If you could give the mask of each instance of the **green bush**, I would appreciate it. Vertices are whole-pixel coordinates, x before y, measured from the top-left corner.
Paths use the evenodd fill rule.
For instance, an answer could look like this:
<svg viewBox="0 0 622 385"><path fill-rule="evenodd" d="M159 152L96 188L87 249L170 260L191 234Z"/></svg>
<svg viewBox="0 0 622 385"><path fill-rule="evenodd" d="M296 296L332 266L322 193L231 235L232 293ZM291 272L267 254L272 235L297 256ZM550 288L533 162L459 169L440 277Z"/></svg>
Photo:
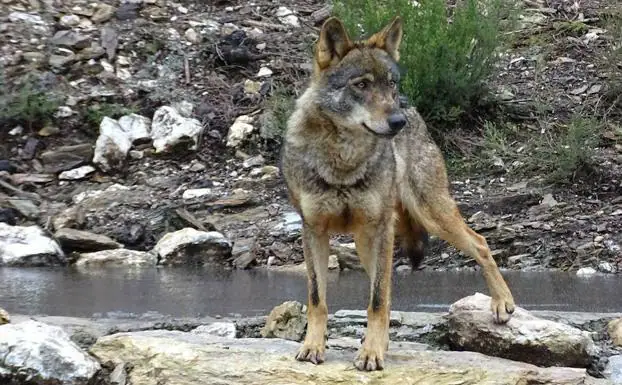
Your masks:
<svg viewBox="0 0 622 385"><path fill-rule="evenodd" d="M488 97L488 92L485 81L493 72L496 59L496 51L502 43L503 13L509 14L509 9L503 0L459 0L455 7L447 7L447 0L422 0L418 3L411 0L334 0L333 14L342 20L352 37L371 34L384 26L396 15L402 16L404 32L400 53L400 65L405 71L400 89L418 109L425 119L445 127L466 115L474 113Z"/></svg>
<svg viewBox="0 0 622 385"><path fill-rule="evenodd" d="M33 81L29 80L16 89L9 90L5 93L0 94L0 126L9 129L16 125L23 125L30 129L36 126L42 126L52 120L60 105L60 99L35 86ZM8 89L3 79L0 78L0 87L4 90Z"/></svg>

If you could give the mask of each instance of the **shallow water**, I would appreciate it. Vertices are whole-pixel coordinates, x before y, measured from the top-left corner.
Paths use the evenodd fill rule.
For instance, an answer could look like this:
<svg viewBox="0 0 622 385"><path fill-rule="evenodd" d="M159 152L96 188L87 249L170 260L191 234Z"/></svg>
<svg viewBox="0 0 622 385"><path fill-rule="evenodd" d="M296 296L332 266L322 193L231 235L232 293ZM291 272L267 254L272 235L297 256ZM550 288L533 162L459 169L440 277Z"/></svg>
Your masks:
<svg viewBox="0 0 622 385"><path fill-rule="evenodd" d="M151 312L180 317L243 315L247 316L267 314L272 307L286 300L306 301L306 279L301 274L262 270L240 271L171 268L78 270L71 268L0 268L0 306L12 313L39 315L58 315L82 317L112 313L117 315L127 313L138 315ZM518 305L531 310L622 312L622 281L618 275L579 277L571 273L551 272L504 272ZM478 291L488 294L482 276L477 272L418 272L394 275L392 309L406 311L446 311L452 302ZM369 290L368 279L363 272L330 273L328 292L329 312L340 309L366 309Z"/></svg>

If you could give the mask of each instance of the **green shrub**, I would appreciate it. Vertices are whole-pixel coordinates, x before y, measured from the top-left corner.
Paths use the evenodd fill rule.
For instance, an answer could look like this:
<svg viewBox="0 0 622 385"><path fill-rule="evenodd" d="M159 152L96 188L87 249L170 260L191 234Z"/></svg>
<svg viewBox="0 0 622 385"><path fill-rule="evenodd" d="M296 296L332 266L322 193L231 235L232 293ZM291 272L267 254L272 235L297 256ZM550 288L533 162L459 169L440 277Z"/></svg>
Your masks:
<svg viewBox="0 0 622 385"><path fill-rule="evenodd" d="M485 80L493 73L497 50L503 42L502 26L503 20L502 12L510 12L503 0L459 0L454 8L448 8L446 0L420 0L420 4L409 0L334 0L333 14L341 19L352 36L368 35L384 26L397 14L403 18L404 33L400 53L400 64L405 71L400 89L418 109L426 120L446 128L466 114L471 114L481 106L482 100L489 99Z"/></svg>
<svg viewBox="0 0 622 385"><path fill-rule="evenodd" d="M35 126L42 126L52 120L60 105L60 99L35 86L34 81L28 80L22 85L6 92L0 95L0 126L9 129L16 125L22 125L28 128L32 128ZM4 83L3 79L0 79L0 88L7 91L8 87Z"/></svg>
<svg viewBox="0 0 622 385"><path fill-rule="evenodd" d="M260 118L261 134L262 138L279 142L286 128L288 118L289 118L295 107L295 97L289 94L282 88L276 88L271 95L265 102L264 107L264 111Z"/></svg>

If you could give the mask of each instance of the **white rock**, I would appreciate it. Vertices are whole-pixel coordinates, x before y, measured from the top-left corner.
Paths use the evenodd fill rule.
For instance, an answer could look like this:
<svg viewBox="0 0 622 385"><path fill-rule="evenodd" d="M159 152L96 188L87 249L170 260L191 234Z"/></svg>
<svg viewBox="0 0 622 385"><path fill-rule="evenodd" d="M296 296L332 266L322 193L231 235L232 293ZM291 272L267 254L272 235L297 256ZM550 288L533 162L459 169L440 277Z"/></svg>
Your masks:
<svg viewBox="0 0 622 385"><path fill-rule="evenodd" d="M491 309L491 298L481 293L477 293L460 300L451 305L447 316L448 324L448 337L452 344L461 349L475 351L481 353L543 366L559 366L584 367L590 362L590 356L597 351L589 333L565 324L539 318L520 307L516 307L512 317L505 325L494 324Z"/></svg>
<svg viewBox="0 0 622 385"><path fill-rule="evenodd" d="M59 265L65 263L65 256L59 244L54 240L46 236L40 228L36 226L11 226L4 223L0 223L0 266L36 266Z"/></svg>
<svg viewBox="0 0 622 385"><path fill-rule="evenodd" d="M169 106L163 106L156 111L153 118L151 129L151 134L153 141L153 145L157 154L166 151L188 137L193 143L190 149L197 150L199 136L202 131L202 124L196 119L188 118L184 117L173 108Z"/></svg>
<svg viewBox="0 0 622 385"><path fill-rule="evenodd" d="M182 195L182 199L186 200L190 200L201 197L207 196L212 194L212 189L208 188L200 188L198 189L191 189L185 190L183 194Z"/></svg>
<svg viewBox="0 0 622 385"><path fill-rule="evenodd" d="M116 70L116 74L117 78L118 78L125 81L130 79L132 76L130 71L126 68L117 68Z"/></svg>
<svg viewBox="0 0 622 385"><path fill-rule="evenodd" d="M59 22L62 26L67 27L74 27L80 24L80 17L76 15L71 14L69 15L65 15L61 17Z"/></svg>
<svg viewBox="0 0 622 385"><path fill-rule="evenodd" d="M74 169L62 172L58 175L60 180L78 180L86 178L90 174L97 170L90 165L86 165Z"/></svg>
<svg viewBox="0 0 622 385"><path fill-rule="evenodd" d="M33 320L29 320L15 324L8 324L0 326L0 373L4 372L18 379L20 374L25 377L36 378L36 383L54 383L72 385L86 384L96 373L100 368L99 363L92 357L80 349L60 327L49 325Z"/></svg>
<svg viewBox="0 0 622 385"><path fill-rule="evenodd" d="M248 169L254 167L264 165L265 161L264 157L260 154L261 155L254 156L247 159L242 164L243 168Z"/></svg>
<svg viewBox="0 0 622 385"><path fill-rule="evenodd" d="M79 193L72 197L72 201L74 204L78 204L87 199L95 198L103 194L112 193L119 191L126 190L124 191L130 190L130 188L120 184L116 183L103 190L90 190Z"/></svg>
<svg viewBox="0 0 622 385"><path fill-rule="evenodd" d="M247 115L242 115L235 119L233 125L229 129L227 139L227 147L236 147L252 133L256 129L251 123L253 122L253 118Z"/></svg>
<svg viewBox="0 0 622 385"><path fill-rule="evenodd" d="M17 136L22 134L24 130L22 126L17 126L15 127L9 131L9 135L13 136Z"/></svg>
<svg viewBox="0 0 622 385"><path fill-rule="evenodd" d="M330 270L334 270L339 269L340 265L339 264L338 256L333 254L331 254L330 256L329 254L328 269Z"/></svg>
<svg viewBox="0 0 622 385"><path fill-rule="evenodd" d="M177 102L172 105L173 108L181 115L186 118L191 118L195 107L193 103L184 100L184 101Z"/></svg>
<svg viewBox="0 0 622 385"><path fill-rule="evenodd" d="M616 269L614 265L608 262L600 262L598 266L598 270L601 272L610 274L616 272Z"/></svg>
<svg viewBox="0 0 622 385"><path fill-rule="evenodd" d="M576 275L579 276L589 276L593 275L597 273L597 270L591 267L586 267L578 269Z"/></svg>
<svg viewBox="0 0 622 385"><path fill-rule="evenodd" d="M102 171L107 172L115 169L119 169L125 162L128 153L133 143L130 138L117 121L108 117L104 117L100 125L100 134L96 142L94 153L93 161Z"/></svg>
<svg viewBox="0 0 622 385"><path fill-rule="evenodd" d="M273 73L273 72L270 68L266 67L261 67L256 76L259 77L268 77L272 75Z"/></svg>
<svg viewBox="0 0 622 385"><path fill-rule="evenodd" d="M75 113L74 112L69 106L60 106L57 111L55 115L58 118L66 118L71 116Z"/></svg>
<svg viewBox="0 0 622 385"><path fill-rule="evenodd" d="M14 22L25 22L29 24L42 25L46 24L44 20L39 15L22 12L13 12L9 14L9 21Z"/></svg>
<svg viewBox="0 0 622 385"><path fill-rule="evenodd" d="M300 27L300 23L298 17L296 17L292 11L286 7L282 6L277 9L276 15L283 24L289 25L295 27Z"/></svg>
<svg viewBox="0 0 622 385"><path fill-rule="evenodd" d="M206 232L196 230L192 228L187 228L164 235L156 245L154 249L160 259L159 263L165 265L189 265L203 264L211 262L222 262L222 260L229 257L231 252L232 246L231 242L220 233L215 231Z"/></svg>
<svg viewBox="0 0 622 385"><path fill-rule="evenodd" d="M192 28L190 28L185 31L184 36L187 41L191 43L196 44L200 43L201 39L201 36Z"/></svg>
<svg viewBox="0 0 622 385"><path fill-rule="evenodd" d="M111 250L105 250L94 252L81 254L75 264L77 266L131 266L156 266L157 258L154 253L139 251L124 249L113 249Z"/></svg>
<svg viewBox="0 0 622 385"><path fill-rule="evenodd" d="M132 143L138 140L149 140L151 131L151 121L149 118L136 114L129 114L131 115L126 115L119 118L118 123L123 131L126 133L129 139Z"/></svg>
<svg viewBox="0 0 622 385"><path fill-rule="evenodd" d="M219 337L230 338L236 338L236 327L234 323L228 322L215 322L210 324L200 326L191 331L192 334L207 335Z"/></svg>

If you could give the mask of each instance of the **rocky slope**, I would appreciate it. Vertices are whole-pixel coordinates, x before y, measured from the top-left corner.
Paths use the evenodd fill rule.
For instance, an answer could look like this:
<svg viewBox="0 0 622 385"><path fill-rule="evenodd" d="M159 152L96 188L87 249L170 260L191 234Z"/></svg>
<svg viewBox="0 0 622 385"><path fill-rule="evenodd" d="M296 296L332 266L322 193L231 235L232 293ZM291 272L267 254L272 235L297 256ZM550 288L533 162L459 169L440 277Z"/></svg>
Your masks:
<svg viewBox="0 0 622 385"><path fill-rule="evenodd" d="M2 80L15 101L0 119L0 221L13 225L39 225L58 241L64 252L58 263L73 263L81 253L110 248L90 238L104 236L128 249L150 253L167 233L187 228L222 234L232 247L221 248L209 261L241 268L257 265L281 265L301 262L300 221L288 205L277 167L278 141L274 132L288 104L274 95L289 99L302 89L310 71L309 48L317 34L317 27L328 14L324 1L294 0L278 3L259 1L252 6L238 1L196 2L166 2L158 0L108 1L3 0L0 15ZM486 236L500 266L515 269L561 268L573 270L588 266L606 273L618 272L621 256L622 212L619 133L613 125L595 155L602 167L593 180L565 187L543 186L540 177L515 172L519 164L503 158L491 172L452 178L452 190L471 226ZM495 85L512 111L531 114L530 102L543 99L563 117L579 105L594 106L609 90L600 58L610 44L609 35L598 23L613 8L592 0L573 7L564 1L524 1L521 32L555 29L560 21L579 17L589 29L534 45L519 45L503 59ZM433 241L423 268L441 269L476 266L442 242ZM49 116L22 119L8 112L24 111L24 102L39 111L52 108ZM88 239L69 240L58 232L66 228L89 231ZM336 248L344 267L352 253ZM538 132L532 117L525 120L524 128Z"/></svg>

